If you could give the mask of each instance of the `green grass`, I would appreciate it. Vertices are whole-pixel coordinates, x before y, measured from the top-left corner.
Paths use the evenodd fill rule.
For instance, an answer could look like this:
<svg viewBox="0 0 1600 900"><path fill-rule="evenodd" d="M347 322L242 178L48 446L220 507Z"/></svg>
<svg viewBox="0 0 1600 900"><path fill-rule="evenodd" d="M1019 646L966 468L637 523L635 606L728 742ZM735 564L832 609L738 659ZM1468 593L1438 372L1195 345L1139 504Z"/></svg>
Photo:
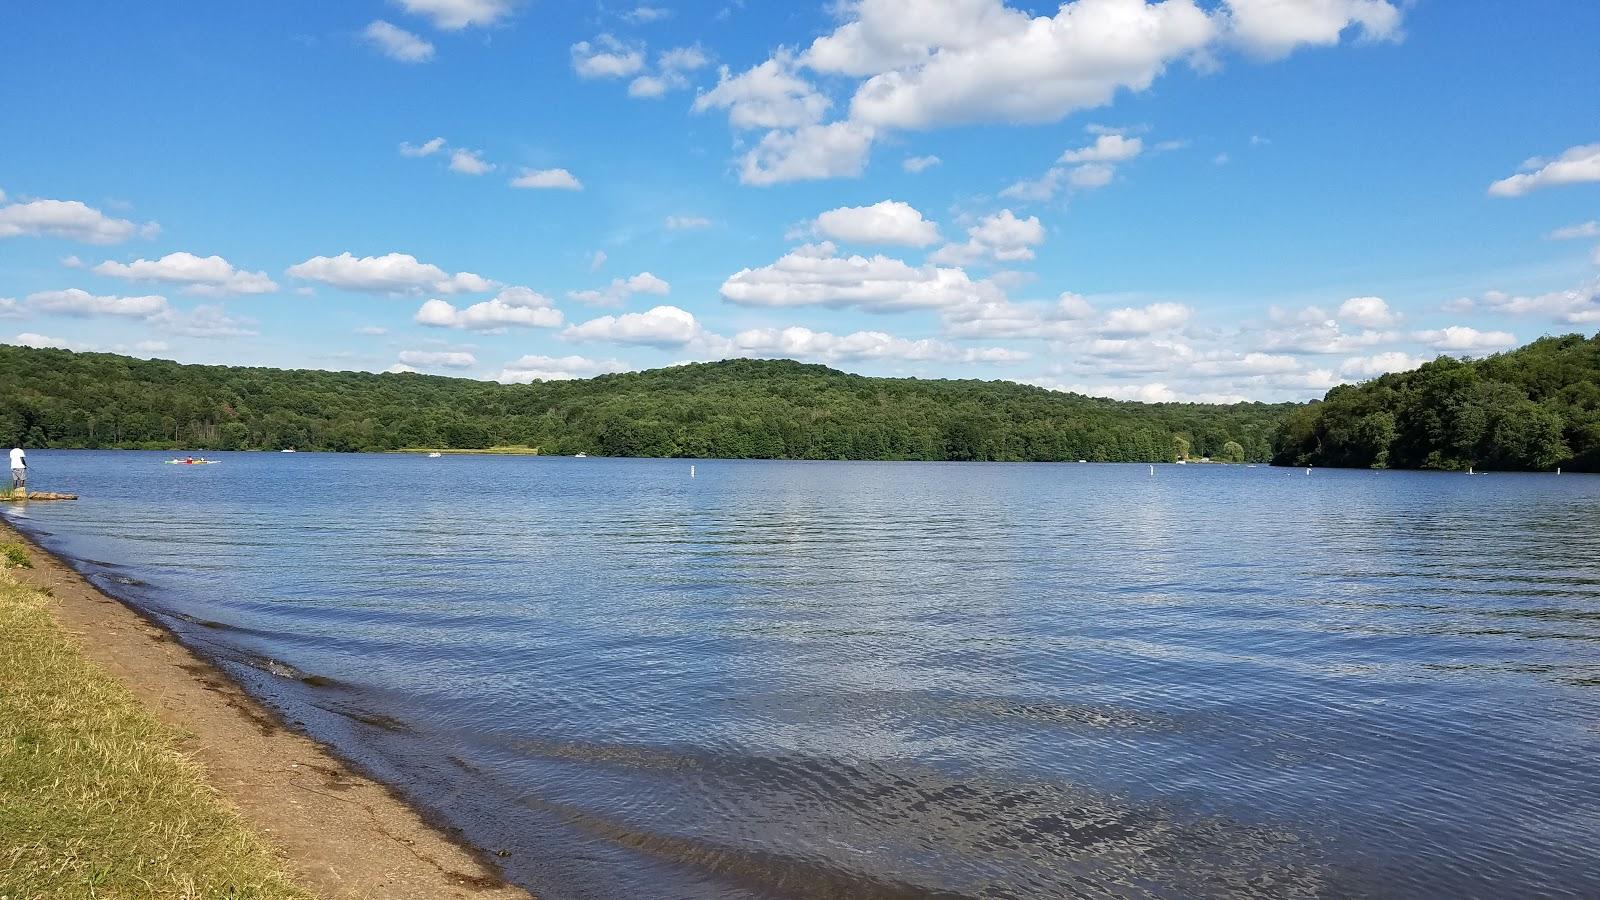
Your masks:
<svg viewBox="0 0 1600 900"><path fill-rule="evenodd" d="M19 584L11 574L0 571L0 896L13 900L79 900L83 898L235 898L239 900L310 899L281 873L275 856L205 780L201 768L177 748L178 734L155 720L126 688L88 660L51 615L49 598Z"/></svg>
<svg viewBox="0 0 1600 900"><path fill-rule="evenodd" d="M3 568L32 568L33 564L26 548L18 542L0 542L0 558L4 559Z"/></svg>

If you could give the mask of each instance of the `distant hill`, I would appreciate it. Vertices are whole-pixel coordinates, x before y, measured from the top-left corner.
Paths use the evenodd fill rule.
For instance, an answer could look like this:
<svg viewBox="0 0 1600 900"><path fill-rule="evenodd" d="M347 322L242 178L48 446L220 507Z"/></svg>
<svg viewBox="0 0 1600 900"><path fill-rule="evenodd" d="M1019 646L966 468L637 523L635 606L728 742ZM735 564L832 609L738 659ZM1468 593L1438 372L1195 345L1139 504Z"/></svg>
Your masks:
<svg viewBox="0 0 1600 900"><path fill-rule="evenodd" d="M1323 400L1288 414L1276 440L1275 464L1446 469L1535 470L1600 471L1600 336L1572 335L1542 339L1515 350L1471 362L1442 357L1411 372L1390 374L1362 384L1334 387Z"/></svg>
<svg viewBox="0 0 1600 900"><path fill-rule="evenodd" d="M1179 455L1265 462L1272 454L1272 439L1293 404L1146 404L1097 399L1000 381L871 378L791 361L740 359L569 381L513 385L439 376L187 365L108 354L0 346L0 440L32 447L134 447L204 449L388 450L408 447L461 448L525 445L560 454L750 458L841 459L1170 461Z"/></svg>

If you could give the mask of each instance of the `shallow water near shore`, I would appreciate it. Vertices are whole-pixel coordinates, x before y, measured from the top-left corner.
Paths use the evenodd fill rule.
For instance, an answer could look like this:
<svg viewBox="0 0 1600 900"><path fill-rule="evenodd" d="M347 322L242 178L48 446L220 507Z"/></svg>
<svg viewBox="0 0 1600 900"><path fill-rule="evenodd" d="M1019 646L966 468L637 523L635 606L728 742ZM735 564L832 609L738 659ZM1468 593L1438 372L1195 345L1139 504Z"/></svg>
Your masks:
<svg viewBox="0 0 1600 900"><path fill-rule="evenodd" d="M32 486L81 493L77 503L12 507L5 515L108 591L157 617L283 712L492 854L512 879L547 897L1023 897L1600 896L1600 477L1343 471L1197 466L1061 465L694 461L657 460L214 453L221 466L166 467L162 453L34 451Z"/></svg>

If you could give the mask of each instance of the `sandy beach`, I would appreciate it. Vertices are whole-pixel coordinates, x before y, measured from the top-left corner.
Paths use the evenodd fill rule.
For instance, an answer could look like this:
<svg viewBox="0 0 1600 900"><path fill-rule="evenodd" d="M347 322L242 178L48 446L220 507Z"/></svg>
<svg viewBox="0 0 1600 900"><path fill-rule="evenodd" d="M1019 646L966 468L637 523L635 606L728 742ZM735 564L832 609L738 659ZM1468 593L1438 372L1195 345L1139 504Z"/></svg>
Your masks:
<svg viewBox="0 0 1600 900"><path fill-rule="evenodd" d="M356 772L313 739L287 727L273 711L246 694L222 671L182 646L169 633L93 586L64 563L8 525L0 524L0 539L21 539L33 548L34 568L15 571L22 583L51 590L59 623L80 639L84 654L122 681L159 720L190 735L185 747L204 768L208 781L241 812L252 828L282 853L285 871L300 885L326 900L381 898L526 898L531 895L504 882L490 860L471 852L406 804L394 790Z"/></svg>

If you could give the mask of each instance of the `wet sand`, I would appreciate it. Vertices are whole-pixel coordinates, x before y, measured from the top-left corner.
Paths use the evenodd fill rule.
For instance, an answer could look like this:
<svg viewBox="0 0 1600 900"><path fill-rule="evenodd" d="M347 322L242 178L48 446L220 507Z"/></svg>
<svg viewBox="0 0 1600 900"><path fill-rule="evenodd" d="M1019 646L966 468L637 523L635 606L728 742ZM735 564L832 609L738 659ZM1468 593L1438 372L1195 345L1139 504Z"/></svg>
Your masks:
<svg viewBox="0 0 1600 900"><path fill-rule="evenodd" d="M122 681L160 720L190 735L184 746L204 767L208 780L283 857L285 871L300 885L327 900L394 898L471 898L475 900L527 900L529 893L504 883L493 865L424 820L390 788L356 772L314 740L286 726L275 713L243 692L226 674L179 644L170 634L89 583L69 567L7 524L0 523L0 540L19 540L31 546L34 568L12 570L20 582L52 592L57 620L80 640L84 654Z"/></svg>

